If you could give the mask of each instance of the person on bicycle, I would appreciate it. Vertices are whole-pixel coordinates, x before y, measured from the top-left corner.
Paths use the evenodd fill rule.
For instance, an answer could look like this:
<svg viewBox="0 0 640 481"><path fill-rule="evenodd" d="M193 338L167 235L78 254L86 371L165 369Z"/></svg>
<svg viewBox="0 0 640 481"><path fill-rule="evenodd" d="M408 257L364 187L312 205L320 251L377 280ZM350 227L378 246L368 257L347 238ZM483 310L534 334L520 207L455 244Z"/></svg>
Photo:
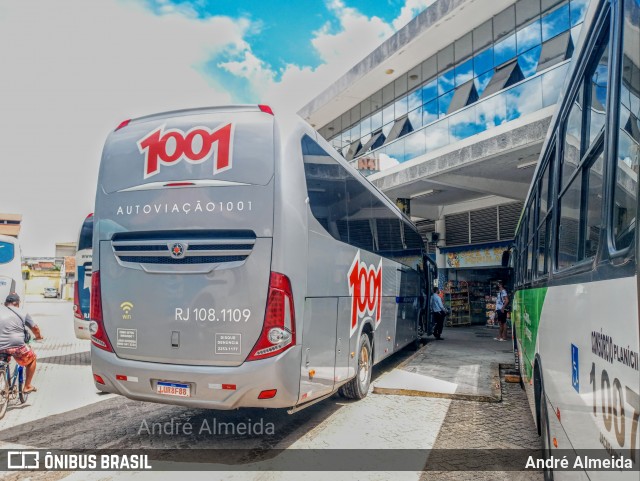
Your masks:
<svg viewBox="0 0 640 481"><path fill-rule="evenodd" d="M36 388L31 384L36 368L36 355L30 347L25 343L25 335L27 326L34 333L36 341L43 339L39 328L35 323L29 314L19 308L20 302L20 298L17 293L12 293L7 296L4 306L0 306L0 354L7 354L13 357L18 364L25 367L26 373L24 392L27 393L36 391Z"/></svg>

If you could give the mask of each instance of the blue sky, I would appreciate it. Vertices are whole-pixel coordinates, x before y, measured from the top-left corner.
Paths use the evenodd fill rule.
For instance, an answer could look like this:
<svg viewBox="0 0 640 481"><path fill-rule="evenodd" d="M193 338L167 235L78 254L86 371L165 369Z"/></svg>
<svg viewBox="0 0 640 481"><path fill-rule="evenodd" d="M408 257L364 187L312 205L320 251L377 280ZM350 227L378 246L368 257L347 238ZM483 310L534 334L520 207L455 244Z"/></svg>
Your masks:
<svg viewBox="0 0 640 481"><path fill-rule="evenodd" d="M52 256L56 242L75 241L82 220L93 210L99 161L106 136L123 120L168 110L234 103L267 103L277 111L296 111L330 85L434 0L313 0L281 1L177 0L29 0L1 0L0 5L0 58L4 73L0 78L0 129L3 133L0 158L7 159L0 182L0 203L3 212L23 214L21 241L26 256Z"/></svg>
<svg viewBox="0 0 640 481"><path fill-rule="evenodd" d="M321 73L322 68L331 66L335 79L346 70L344 64L335 58L341 57L351 65L363 57L434 0L389 0L375 1L357 0L261 1L197 0L144 0L145 7L158 16L179 14L191 19L204 21L222 17L247 23L242 37L247 45L242 50L227 49L209 57L196 67L217 87L222 87L231 93L234 101L246 103L263 102L265 93L270 94L264 85L284 83L288 73L304 71L326 79Z"/></svg>
<svg viewBox="0 0 640 481"><path fill-rule="evenodd" d="M159 16L171 5L193 12L199 18L206 18L214 16L226 16L234 18L245 18L254 23L256 28L248 37L252 44L253 52L278 70L291 63L313 67L319 66L322 60L311 44L313 34L327 24L331 26L331 31L335 33L341 29L339 20L325 2L320 0L284 1L241 1L219 0L146 0L148 7ZM349 0L344 4L357 10L367 17L375 16L390 24L396 19L405 4L404 0L383 0L379 1Z"/></svg>

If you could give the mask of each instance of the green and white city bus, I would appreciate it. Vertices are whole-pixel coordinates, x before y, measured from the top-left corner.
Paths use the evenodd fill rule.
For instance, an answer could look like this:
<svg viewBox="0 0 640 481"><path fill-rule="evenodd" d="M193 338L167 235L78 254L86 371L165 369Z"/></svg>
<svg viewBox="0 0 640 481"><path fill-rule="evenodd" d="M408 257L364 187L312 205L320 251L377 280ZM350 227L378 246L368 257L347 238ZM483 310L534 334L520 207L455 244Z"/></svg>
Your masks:
<svg viewBox="0 0 640 481"><path fill-rule="evenodd" d="M609 457L630 459L635 471L585 470L570 472L547 470L545 480L569 476L573 479L637 479L640 462L640 400L638 258L640 239L636 229L640 152L640 0L591 0L561 98L546 139L516 235L513 259L515 285L513 299L514 343L518 365L543 444L549 457L568 449L577 454L589 449L599 449Z"/></svg>

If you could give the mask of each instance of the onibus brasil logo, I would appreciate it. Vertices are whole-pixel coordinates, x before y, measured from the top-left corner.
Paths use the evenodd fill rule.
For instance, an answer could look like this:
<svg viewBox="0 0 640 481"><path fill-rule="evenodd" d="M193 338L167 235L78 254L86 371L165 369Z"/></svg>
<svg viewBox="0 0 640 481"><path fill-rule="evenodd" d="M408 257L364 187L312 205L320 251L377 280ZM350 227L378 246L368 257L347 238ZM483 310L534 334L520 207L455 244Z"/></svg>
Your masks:
<svg viewBox="0 0 640 481"><path fill-rule="evenodd" d="M167 166L174 165L183 160L193 164L199 164L213 157L213 175L231 169L232 162L233 124L227 124L214 130L204 126L197 126L186 132L176 128L165 130L165 125L154 130L137 142L140 153L144 155L144 179L158 174L162 165Z"/></svg>
<svg viewBox="0 0 640 481"><path fill-rule="evenodd" d="M376 328L380 322L381 311L382 277L382 259L380 259L377 269L373 264L369 265L360 261L360 250L358 250L350 268L348 276L349 289L349 293L352 299L350 334L351 337L357 329L359 320L366 316L373 316L375 312L374 328Z"/></svg>

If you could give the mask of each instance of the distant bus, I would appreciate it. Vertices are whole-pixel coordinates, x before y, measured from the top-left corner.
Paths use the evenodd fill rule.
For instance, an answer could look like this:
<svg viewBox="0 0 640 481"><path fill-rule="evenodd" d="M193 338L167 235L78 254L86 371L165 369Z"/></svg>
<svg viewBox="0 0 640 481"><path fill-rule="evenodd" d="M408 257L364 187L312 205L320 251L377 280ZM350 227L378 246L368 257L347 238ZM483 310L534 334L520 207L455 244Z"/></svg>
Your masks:
<svg viewBox="0 0 640 481"><path fill-rule="evenodd" d="M637 480L640 463L640 336L638 260L640 249L638 222L638 175L640 167L640 0L591 0L562 98L550 127L515 237L513 313L517 360L546 455L556 459L574 450L576 454L625 459L636 471L598 470L587 467L578 472L545 470L545 479Z"/></svg>
<svg viewBox="0 0 640 481"><path fill-rule="evenodd" d="M74 321L74 329L76 337L82 339L90 339L89 324L90 296L92 265L92 246L93 224L93 214L89 214L84 221L80 230L77 244L75 281L74 288L74 303L73 307Z"/></svg>
<svg viewBox="0 0 640 481"><path fill-rule="evenodd" d="M410 220L301 119L275 116L267 106L235 106L171 112L125 122L107 138L100 168L95 209L94 264L92 283L92 367L97 389L140 400L221 409L260 407L300 409L337 391L347 398L364 398L369 390L372 365L420 338L420 321L428 311L427 289L433 281L434 265L427 260L423 240Z"/></svg>
<svg viewBox="0 0 640 481"><path fill-rule="evenodd" d="M24 301L24 284L22 276L21 261L21 251L18 239L12 236L0 235L0 302L4 303L4 300L9 293L16 292Z"/></svg>

